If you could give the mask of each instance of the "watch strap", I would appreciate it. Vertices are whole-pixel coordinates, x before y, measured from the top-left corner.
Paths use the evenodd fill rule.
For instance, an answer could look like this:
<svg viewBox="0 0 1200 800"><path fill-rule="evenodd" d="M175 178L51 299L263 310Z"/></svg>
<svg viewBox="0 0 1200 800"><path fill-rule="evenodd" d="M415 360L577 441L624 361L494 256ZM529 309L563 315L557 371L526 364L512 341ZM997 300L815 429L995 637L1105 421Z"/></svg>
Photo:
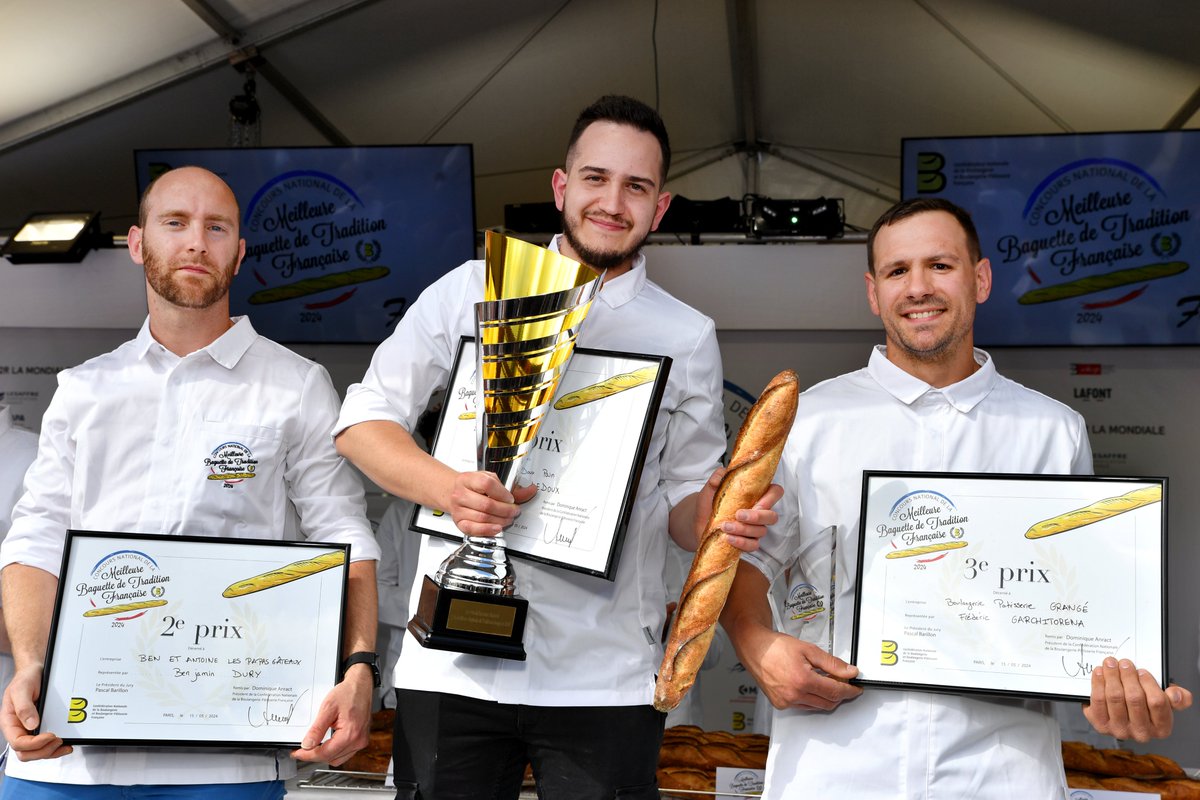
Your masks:
<svg viewBox="0 0 1200 800"><path fill-rule="evenodd" d="M381 674L379 669L377 652L360 651L351 654L342 662L341 669L343 677L350 667L356 664L366 664L370 669L372 673L374 685L377 688L381 686Z"/></svg>

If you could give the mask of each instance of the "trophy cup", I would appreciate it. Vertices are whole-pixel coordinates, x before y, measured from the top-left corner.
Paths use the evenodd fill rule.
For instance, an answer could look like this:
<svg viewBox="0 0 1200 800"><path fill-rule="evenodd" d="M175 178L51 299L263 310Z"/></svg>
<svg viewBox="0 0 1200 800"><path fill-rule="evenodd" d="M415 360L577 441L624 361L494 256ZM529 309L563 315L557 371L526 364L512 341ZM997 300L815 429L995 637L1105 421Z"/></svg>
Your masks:
<svg viewBox="0 0 1200 800"><path fill-rule="evenodd" d="M520 481L522 461L536 444L538 432L572 352L581 325L602 282L593 270L550 250L488 231L485 240L485 301L476 304L476 414L477 470L493 472L509 491ZM463 544L443 562L434 576L425 575L416 613L407 628L424 647L519 660L527 657L521 641L529 602L516 595L513 572L501 534L496 536L464 536Z"/></svg>

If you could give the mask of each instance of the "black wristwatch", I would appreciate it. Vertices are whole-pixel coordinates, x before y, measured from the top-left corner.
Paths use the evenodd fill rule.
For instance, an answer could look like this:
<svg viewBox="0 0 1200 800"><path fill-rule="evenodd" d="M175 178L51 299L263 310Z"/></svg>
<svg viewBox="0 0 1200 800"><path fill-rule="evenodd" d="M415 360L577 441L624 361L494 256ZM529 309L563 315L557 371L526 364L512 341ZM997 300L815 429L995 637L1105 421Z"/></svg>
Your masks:
<svg viewBox="0 0 1200 800"><path fill-rule="evenodd" d="M378 655L373 652L361 651L350 654L342 663L341 668L343 678L350 667L356 664L364 664L368 665L372 673L374 686L377 688L381 686L381 675L378 663Z"/></svg>

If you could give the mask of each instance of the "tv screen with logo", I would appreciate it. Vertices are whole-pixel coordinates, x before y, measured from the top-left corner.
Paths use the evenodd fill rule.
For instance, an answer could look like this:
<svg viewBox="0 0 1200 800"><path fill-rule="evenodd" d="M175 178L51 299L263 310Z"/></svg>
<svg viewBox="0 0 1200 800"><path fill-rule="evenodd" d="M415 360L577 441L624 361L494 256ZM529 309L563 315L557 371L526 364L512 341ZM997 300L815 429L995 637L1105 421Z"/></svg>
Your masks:
<svg viewBox="0 0 1200 800"><path fill-rule="evenodd" d="M904 139L902 151L902 190L905 197L944 197L971 211L980 236L982 255L990 260L993 282L991 296L977 311L976 340L980 345L1200 345L1200 131L1185 131Z"/></svg>
<svg viewBox="0 0 1200 800"><path fill-rule="evenodd" d="M239 202L241 235L246 240L246 256L230 290L232 314L248 315L259 333L286 343L376 343L385 338L421 291L448 271L475 256L475 231L472 148L465 145L139 150L134 154L139 193L157 174L182 165L202 166L220 175L233 190Z"/></svg>

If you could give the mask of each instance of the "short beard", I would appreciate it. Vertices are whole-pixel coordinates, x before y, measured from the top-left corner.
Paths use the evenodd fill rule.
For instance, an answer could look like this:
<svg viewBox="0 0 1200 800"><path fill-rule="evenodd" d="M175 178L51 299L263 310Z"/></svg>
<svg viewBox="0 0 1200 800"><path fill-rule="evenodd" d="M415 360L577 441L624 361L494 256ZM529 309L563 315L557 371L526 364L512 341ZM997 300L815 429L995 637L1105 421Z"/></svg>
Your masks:
<svg viewBox="0 0 1200 800"><path fill-rule="evenodd" d="M621 251L614 250L606 251L595 250L582 243L576 235L574 223L569 219L565 213L560 212L561 226L565 238L570 246L584 264L599 272L620 266L633 258L639 253L649 234L645 236L631 248Z"/></svg>
<svg viewBox="0 0 1200 800"><path fill-rule="evenodd" d="M966 325L956 330L948 331L944 338L934 343L931 347L920 349L913 346L901 336L898 327L888 330L889 325L885 325L885 331L888 335L888 339L900 347L913 360L928 364L944 363L957 353L958 346L965 341L973 328L974 314L970 312L965 320Z"/></svg>
<svg viewBox="0 0 1200 800"><path fill-rule="evenodd" d="M174 280L174 271L160 260L157 254L147 249L143 242L143 262L147 280L154 292L171 304L180 308L207 309L227 295L233 277L234 267L232 263L215 275L216 281L202 292L187 289ZM200 257L199 262L204 266L211 268L212 264L206 257Z"/></svg>

